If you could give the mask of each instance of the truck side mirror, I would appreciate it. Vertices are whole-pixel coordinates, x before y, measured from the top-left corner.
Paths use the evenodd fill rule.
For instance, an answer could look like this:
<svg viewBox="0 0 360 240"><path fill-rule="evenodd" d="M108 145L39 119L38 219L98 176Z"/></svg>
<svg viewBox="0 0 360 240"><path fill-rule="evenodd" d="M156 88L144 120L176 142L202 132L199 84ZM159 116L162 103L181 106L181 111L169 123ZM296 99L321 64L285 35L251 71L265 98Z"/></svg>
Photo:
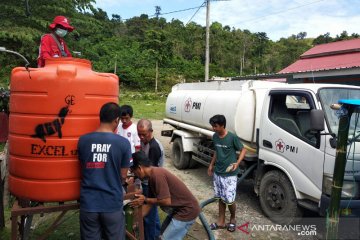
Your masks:
<svg viewBox="0 0 360 240"><path fill-rule="evenodd" d="M317 131L323 131L324 129L324 114L323 110L319 110L313 109L310 113L310 121L311 129Z"/></svg>

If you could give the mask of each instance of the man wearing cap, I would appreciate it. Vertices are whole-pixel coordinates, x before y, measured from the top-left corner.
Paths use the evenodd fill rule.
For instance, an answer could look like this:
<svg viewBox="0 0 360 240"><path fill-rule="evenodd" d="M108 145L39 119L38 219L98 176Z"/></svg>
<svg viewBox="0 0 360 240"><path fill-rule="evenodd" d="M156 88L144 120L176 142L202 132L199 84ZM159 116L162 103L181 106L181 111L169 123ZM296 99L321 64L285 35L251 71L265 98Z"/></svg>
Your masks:
<svg viewBox="0 0 360 240"><path fill-rule="evenodd" d="M67 17L61 16L56 16L53 21L49 26L52 32L48 34L42 36L40 45L39 50L38 63L38 67L45 67L45 60L54 57L72 57L72 56L63 38L64 38L67 33L73 31L74 27L71 26L69 21Z"/></svg>

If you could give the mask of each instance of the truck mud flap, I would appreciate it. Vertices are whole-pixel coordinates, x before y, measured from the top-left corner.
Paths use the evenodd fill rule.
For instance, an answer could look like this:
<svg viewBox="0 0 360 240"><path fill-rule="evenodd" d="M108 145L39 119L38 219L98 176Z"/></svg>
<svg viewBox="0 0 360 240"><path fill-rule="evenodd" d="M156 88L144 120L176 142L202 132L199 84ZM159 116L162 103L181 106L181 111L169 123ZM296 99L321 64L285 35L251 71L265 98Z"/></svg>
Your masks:
<svg viewBox="0 0 360 240"><path fill-rule="evenodd" d="M162 130L161 132L161 136L172 137L173 133L173 130Z"/></svg>

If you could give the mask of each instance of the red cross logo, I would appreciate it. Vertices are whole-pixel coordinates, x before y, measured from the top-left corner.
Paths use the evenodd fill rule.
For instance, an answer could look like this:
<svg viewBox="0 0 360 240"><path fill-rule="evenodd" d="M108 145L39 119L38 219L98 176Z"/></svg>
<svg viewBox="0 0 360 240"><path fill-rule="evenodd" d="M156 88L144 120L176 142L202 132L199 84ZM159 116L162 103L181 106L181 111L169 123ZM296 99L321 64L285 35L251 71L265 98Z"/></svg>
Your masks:
<svg viewBox="0 0 360 240"><path fill-rule="evenodd" d="M282 152L283 154L284 150L285 144L282 140L283 139L280 139L275 142L276 149L278 152Z"/></svg>
<svg viewBox="0 0 360 240"><path fill-rule="evenodd" d="M191 107L192 103L191 98L188 98L185 102L185 112L190 112Z"/></svg>

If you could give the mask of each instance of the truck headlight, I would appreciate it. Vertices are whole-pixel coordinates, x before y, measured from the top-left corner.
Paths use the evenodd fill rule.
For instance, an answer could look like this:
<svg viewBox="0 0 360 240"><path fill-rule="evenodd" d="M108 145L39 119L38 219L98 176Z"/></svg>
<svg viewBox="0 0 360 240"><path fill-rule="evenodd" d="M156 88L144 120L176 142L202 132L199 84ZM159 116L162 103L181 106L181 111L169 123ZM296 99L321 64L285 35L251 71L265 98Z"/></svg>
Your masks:
<svg viewBox="0 0 360 240"><path fill-rule="evenodd" d="M359 182L350 181L348 180L344 180L343 183L341 198L354 198L356 199L360 197L360 192L359 188L360 186ZM322 193L323 192L325 194L330 196L333 182L333 180L332 176L325 176L324 174L323 179Z"/></svg>
<svg viewBox="0 0 360 240"><path fill-rule="evenodd" d="M330 176L328 176L324 175L323 178L322 192L327 195L330 196L331 194L332 181L332 177Z"/></svg>

